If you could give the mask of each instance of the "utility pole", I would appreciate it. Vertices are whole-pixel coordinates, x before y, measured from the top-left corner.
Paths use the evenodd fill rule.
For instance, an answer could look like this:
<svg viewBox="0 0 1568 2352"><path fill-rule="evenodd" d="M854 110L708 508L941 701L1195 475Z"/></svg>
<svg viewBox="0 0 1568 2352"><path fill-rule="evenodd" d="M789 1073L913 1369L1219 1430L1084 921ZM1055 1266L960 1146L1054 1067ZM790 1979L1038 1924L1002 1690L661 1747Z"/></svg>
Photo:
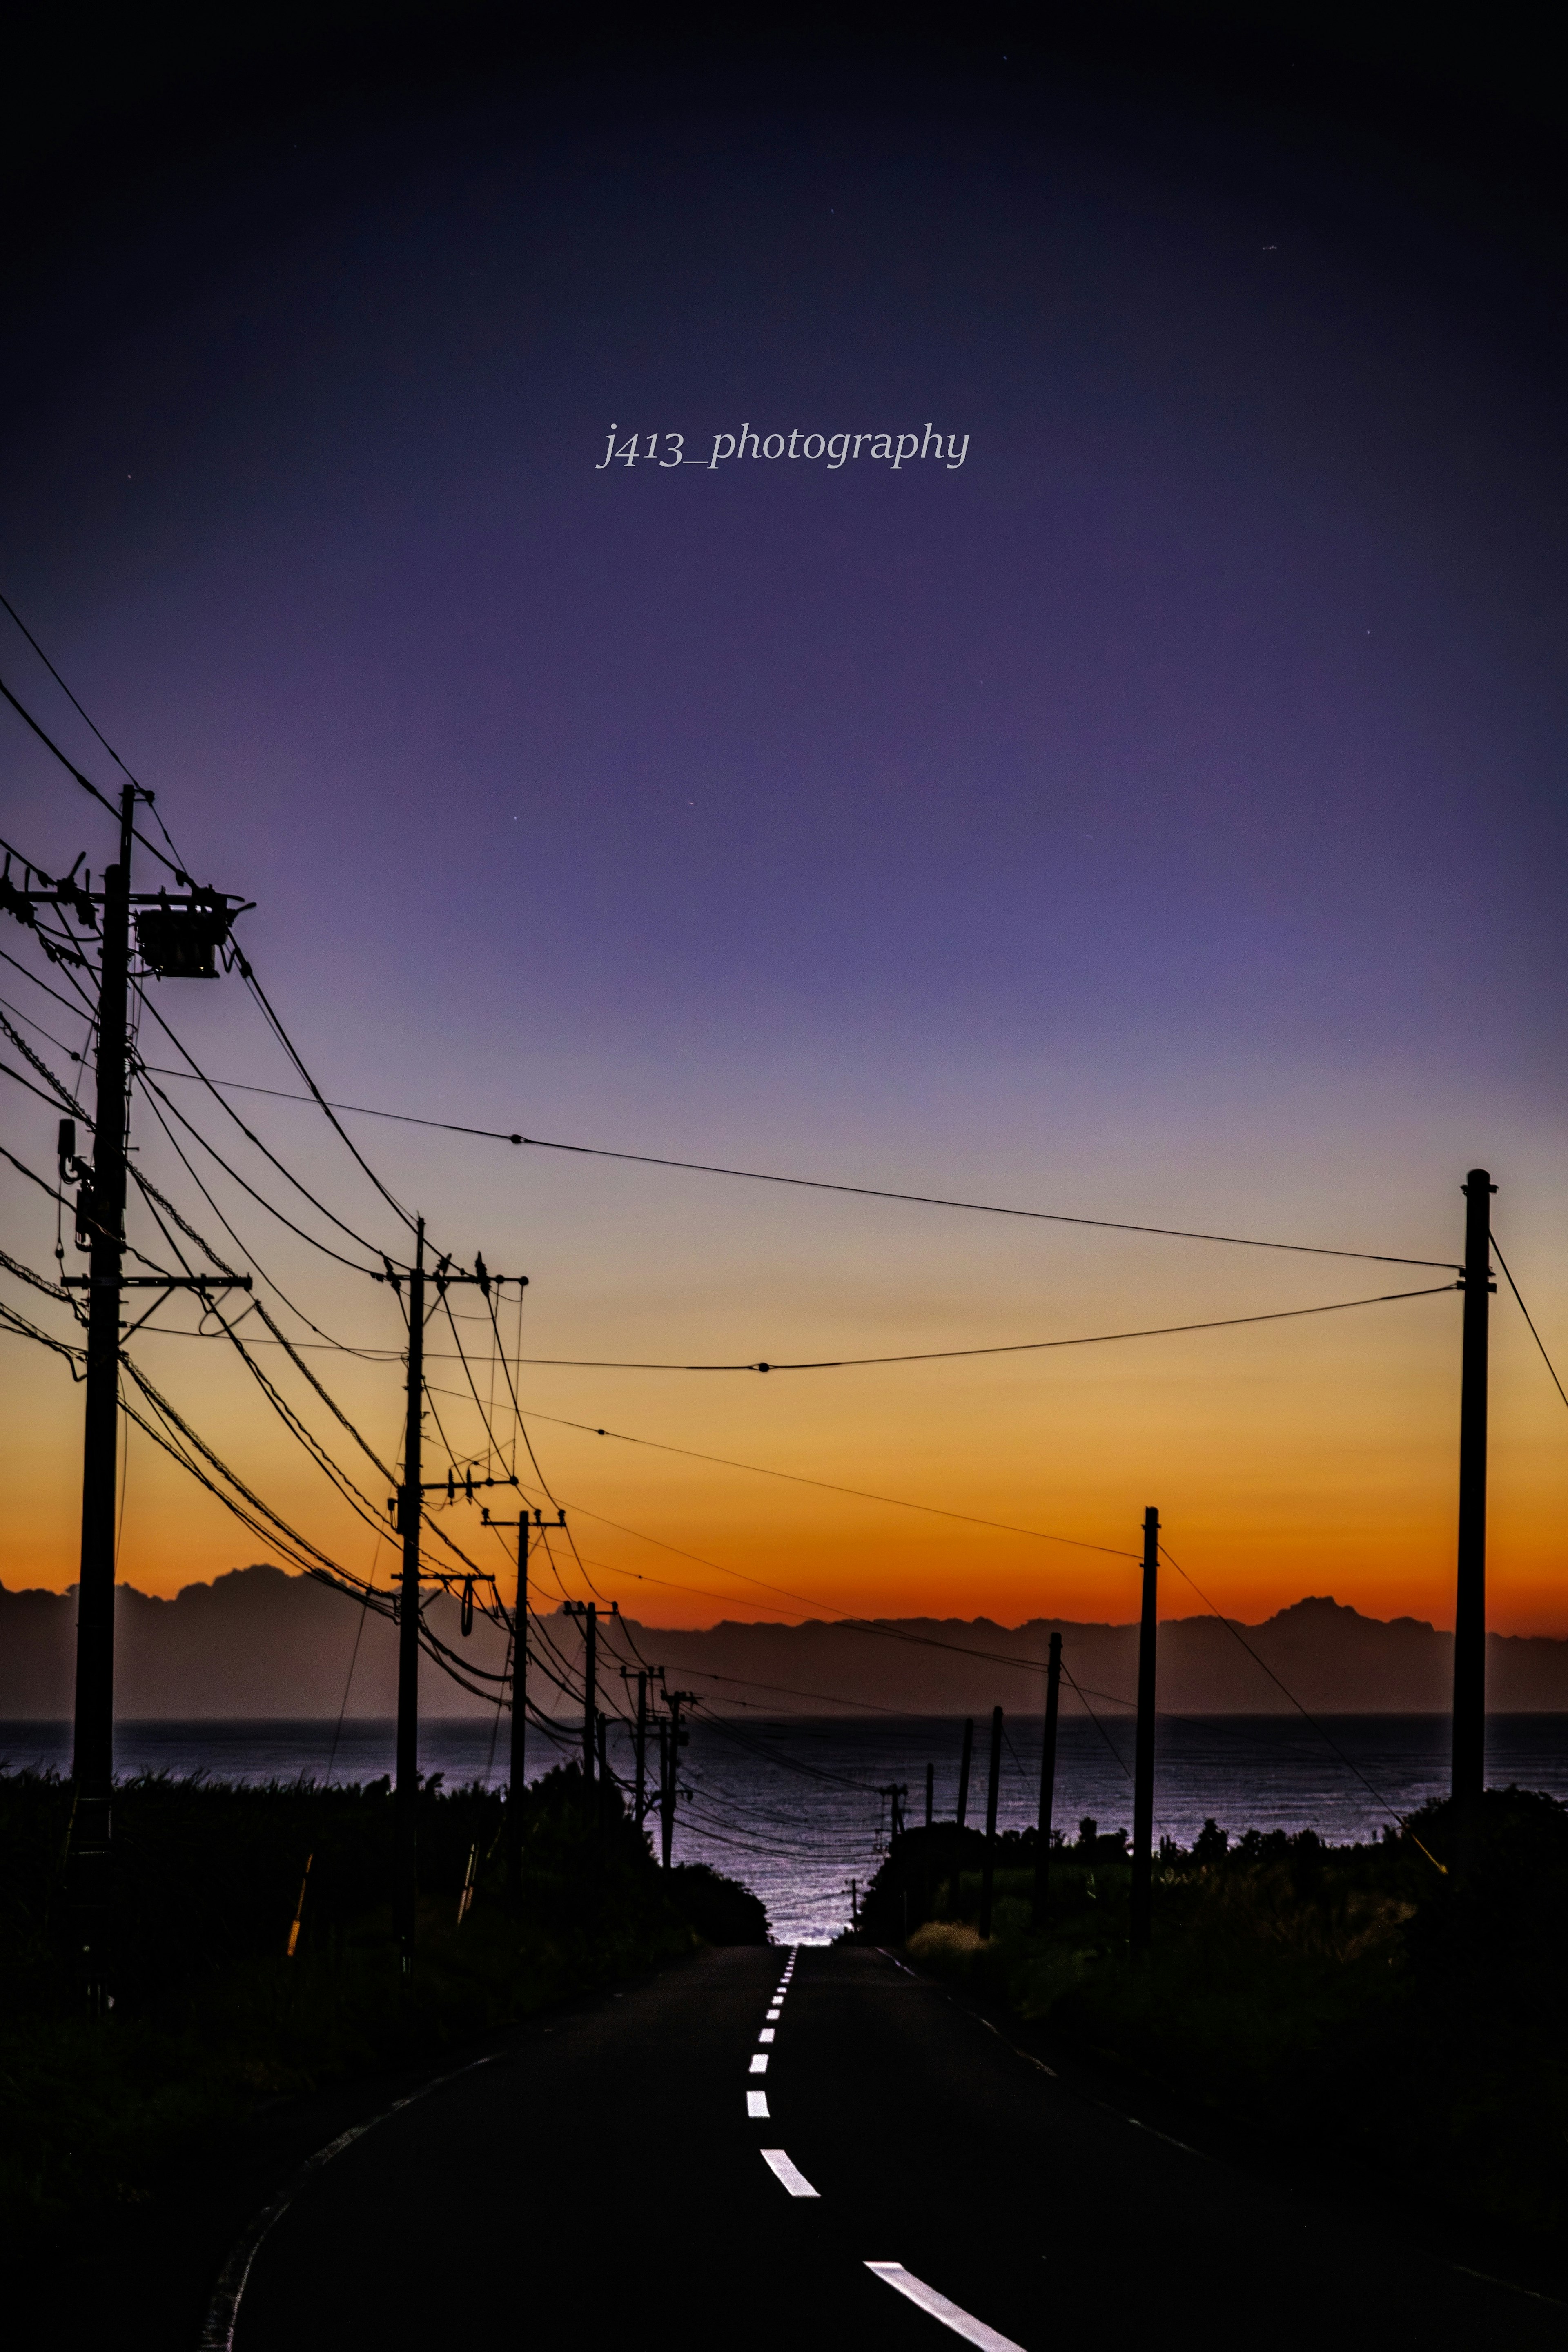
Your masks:
<svg viewBox="0 0 1568 2352"><path fill-rule="evenodd" d="M454 1475L426 1485L421 1481L426 1304L425 1219L416 1220L416 1258L408 1272L408 1332L403 1482L390 1506L404 1547L397 1615L399 1636L394 1837L395 1856L394 1925L405 1981L412 1979L416 1944L417 1885L418 1706L420 1641L420 1547L425 1494L444 1491L452 1501L460 1490L471 1501L476 1486L517 1486L517 1476L476 1480L468 1472L459 1490ZM430 1276L440 1296L450 1284L475 1284L485 1292L510 1279L524 1286L527 1277L490 1275L478 1256L474 1274L451 1270L451 1258L443 1255ZM388 1262L382 1276L400 1297L404 1276Z"/></svg>
<svg viewBox="0 0 1568 2352"><path fill-rule="evenodd" d="M680 1713L682 1706L696 1699L696 1694L678 1690L665 1694L669 1714L668 1723L660 1725L661 1772L661 1846L662 1868L670 1869L680 1748L690 1736L680 1728Z"/></svg>
<svg viewBox="0 0 1568 2352"><path fill-rule="evenodd" d="M647 1719L647 1706L648 1675L647 1670L639 1670L637 1676L637 1691L635 1741L635 1825L641 1832L646 1813L646 1769Z"/></svg>
<svg viewBox="0 0 1568 2352"><path fill-rule="evenodd" d="M521 1890L521 1816L525 1785L526 1688L528 1608L528 1569L531 1527L541 1528L545 1524L542 1510L523 1510L515 1523L518 1540L518 1567L512 1634L511 1717L507 1811L508 1887L515 1897ZM487 1507L482 1513L482 1523L489 1528L510 1524L494 1520ZM565 1527L564 1510L560 1510L553 1525Z"/></svg>
<svg viewBox="0 0 1568 2352"><path fill-rule="evenodd" d="M1053 1632L1049 1638L1046 1706L1042 1751L1034 1905L1035 1926L1044 1926L1048 1902L1051 1839L1053 1831L1054 1789L1059 1703L1062 1639L1059 1632Z"/></svg>
<svg viewBox="0 0 1568 2352"><path fill-rule="evenodd" d="M89 1273L64 1277L65 1288L87 1290L82 1495L72 1776L76 1788L68 1860L68 1903L89 2013L101 2016L107 2006L112 1906L111 1832L113 1770L115 1570L121 1357L131 1333L121 1323L124 1290L143 1288L159 1294L131 1330L141 1328L173 1290L211 1292L250 1287L250 1278L153 1275L125 1277L122 1271L127 1181L128 1010L132 913L144 969L156 977L216 977L216 954L244 903L230 894L198 887L181 871L174 877L184 896L132 894L134 806L154 795L128 783L120 792L118 861L103 871L101 890L94 893L79 856L67 877L57 878L26 864L20 887L12 880L10 854L0 887L0 907L36 932L39 908L64 909L100 941L93 1157L89 1165L77 1158L75 1120L60 1120L58 1150L61 1183L77 1183L77 1244L89 1252ZM73 961L88 969L88 958L73 950Z"/></svg>
<svg viewBox="0 0 1568 2352"><path fill-rule="evenodd" d="M1464 1256L1458 1528L1452 1729L1451 1794L1457 1810L1470 1815L1479 1807L1485 1783L1486 1650L1486 1568L1489 1372L1489 1299L1494 1286L1489 1262L1489 1200L1495 1190L1485 1169L1471 1169L1466 1183L1466 1237Z"/></svg>
<svg viewBox="0 0 1568 2352"><path fill-rule="evenodd" d="M1150 1948L1151 1933L1155 1721L1159 1516L1156 1508L1149 1506L1144 1513L1142 1603L1137 1701L1130 1943L1134 1958L1145 1957Z"/></svg>
<svg viewBox="0 0 1568 2352"><path fill-rule="evenodd" d="M963 1728L956 1811L956 1825L961 1835L965 1826L972 1761L974 1726L973 1718L966 1718Z"/></svg>
<svg viewBox="0 0 1568 2352"><path fill-rule="evenodd" d="M563 1604L564 1613L582 1619L584 1630L584 1707L582 1740L582 1767L585 1804L591 1803L595 1780L595 1758L598 1751L597 1716L597 1603L568 1601ZM612 1602L610 1614L619 1617L618 1602Z"/></svg>
<svg viewBox="0 0 1568 2352"><path fill-rule="evenodd" d="M416 1933L419 1632L419 1559L422 1507L423 1347L425 1318L425 1222L417 1219L416 1260L409 1280L404 1474L397 1523L404 1540L400 1598L395 1811L395 1888L394 1924L405 1979L412 1976Z"/></svg>
<svg viewBox="0 0 1568 2352"><path fill-rule="evenodd" d="M583 1739L583 1771L585 1798L594 1789L595 1771L597 1607L595 1602L587 1603L584 1614L584 1700Z"/></svg>
<svg viewBox="0 0 1568 2352"><path fill-rule="evenodd" d="M993 1709L986 1806L986 1823L979 1932L983 1940L990 1936L992 1923L995 1832L1001 1763L1004 1710L999 1705Z"/></svg>

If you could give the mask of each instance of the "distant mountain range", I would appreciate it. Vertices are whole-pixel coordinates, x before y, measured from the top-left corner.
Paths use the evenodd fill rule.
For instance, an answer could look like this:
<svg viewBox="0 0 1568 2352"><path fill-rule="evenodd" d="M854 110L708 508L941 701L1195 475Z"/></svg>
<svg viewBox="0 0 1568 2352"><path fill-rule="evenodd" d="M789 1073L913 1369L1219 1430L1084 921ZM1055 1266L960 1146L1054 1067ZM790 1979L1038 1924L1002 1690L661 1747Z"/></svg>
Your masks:
<svg viewBox="0 0 1568 2352"><path fill-rule="evenodd" d="M1062 1633L1065 1668L1093 1703L1131 1700L1135 1687L1137 1626L1039 1620L1011 1629L978 1618L878 1620L873 1629L817 1621L794 1625L724 1622L703 1631L660 1629L624 1620L601 1640L601 1671L619 1687L619 1664L642 1657L714 1702L770 1715L851 1714L866 1703L914 1714L1039 1713L1048 1633ZM390 1716L395 1706L395 1635L390 1624L315 1581L259 1564L186 1587L171 1601L119 1589L117 1707L121 1717L148 1718L334 1717ZM1164 1711L1199 1715L1289 1713L1292 1705L1268 1668L1313 1713L1443 1713L1450 1703L1452 1637L1419 1619L1373 1620L1326 1597L1298 1601L1256 1626L1194 1616L1161 1624L1159 1700ZM75 1595L0 1589L0 1719L65 1718L72 1710ZM1568 1712L1568 1640L1489 1635L1488 1706L1496 1713ZM582 1710L549 1683L552 1655L574 1672L581 1650L577 1622L557 1614L536 1628L531 1692L566 1720ZM500 1671L502 1639L481 1617L465 1642L455 1601L440 1596L428 1607L431 1625L479 1675ZM425 1662L422 1705L434 1717L483 1716L490 1703L469 1696ZM1064 1706L1079 1704L1064 1681Z"/></svg>

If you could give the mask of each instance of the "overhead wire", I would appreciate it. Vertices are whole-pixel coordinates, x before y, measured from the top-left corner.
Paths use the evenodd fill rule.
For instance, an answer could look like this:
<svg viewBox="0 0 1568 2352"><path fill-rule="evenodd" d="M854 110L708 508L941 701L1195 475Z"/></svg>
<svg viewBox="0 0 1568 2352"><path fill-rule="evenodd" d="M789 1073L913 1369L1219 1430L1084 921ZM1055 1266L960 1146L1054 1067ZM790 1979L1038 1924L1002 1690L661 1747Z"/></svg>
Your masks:
<svg viewBox="0 0 1568 2352"><path fill-rule="evenodd" d="M1491 1246L1496 1254L1504 1274L1557 1391L1564 1404L1568 1406L1568 1390L1565 1390L1509 1267L1494 1232L1490 1236Z"/></svg>
<svg viewBox="0 0 1568 2352"><path fill-rule="evenodd" d="M710 1363L521 1358L529 1367L710 1374L736 1372L763 1374L843 1370L1037 1352L1215 1330L1302 1318L1450 1293L1457 1286L1449 1283L1403 1292L1180 1324L1024 1342L990 1344L828 1360Z"/></svg>
<svg viewBox="0 0 1568 2352"><path fill-rule="evenodd" d="M1058 1213L805 1177L544 1139L338 1101L329 1107L345 1112L536 1149L775 1185L977 1213L1219 1244L1458 1271L1458 1263L1404 1255L1303 1244ZM214 1081L238 1090L279 1093L283 1091L243 1086L241 1082Z"/></svg>

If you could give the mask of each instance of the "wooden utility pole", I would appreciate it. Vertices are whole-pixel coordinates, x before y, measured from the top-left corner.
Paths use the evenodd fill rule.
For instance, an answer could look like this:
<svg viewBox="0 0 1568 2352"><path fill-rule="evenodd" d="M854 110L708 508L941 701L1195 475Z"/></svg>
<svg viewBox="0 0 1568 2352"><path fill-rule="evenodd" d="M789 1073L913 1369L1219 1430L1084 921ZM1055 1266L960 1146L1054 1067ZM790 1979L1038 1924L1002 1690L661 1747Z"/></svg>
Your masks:
<svg viewBox="0 0 1568 2352"><path fill-rule="evenodd" d="M1062 1639L1060 1632L1053 1632L1049 1638L1046 1704L1042 1751L1033 1916L1037 1927L1045 1923L1048 1904L1051 1841L1053 1830L1055 1769L1059 1706Z"/></svg>
<svg viewBox="0 0 1568 2352"><path fill-rule="evenodd" d="M998 1705L993 1709L986 1806L986 1822L979 1931L982 1939L988 1937L991 1932L993 1903L995 1834L1001 1764L1004 1711Z"/></svg>
<svg viewBox="0 0 1568 2352"><path fill-rule="evenodd" d="M425 1222L417 1219L416 1262L409 1274L404 1475L399 1498L398 1525L404 1541L398 1622L399 1635L395 1810L395 1927L405 1979L412 1975L416 1936L416 1895L418 1704L420 1610L419 1559L422 1507L423 1349L425 1319Z"/></svg>
<svg viewBox="0 0 1568 2352"><path fill-rule="evenodd" d="M635 1794L635 1824L640 1833L647 1811L646 1789L647 1773L647 1691L648 1675L647 1670L639 1670L637 1676L637 1692L635 1741L636 1773Z"/></svg>
<svg viewBox="0 0 1568 2352"><path fill-rule="evenodd" d="M965 1827L972 1762L974 1724L973 1718L966 1718L963 1728L956 1811L956 1826L961 1834Z"/></svg>
<svg viewBox="0 0 1568 2352"><path fill-rule="evenodd" d="M695 1698L696 1695L679 1690L665 1694L669 1714L668 1725L661 1724L661 1844L662 1868L670 1869L677 1800L680 1749L689 1737L680 1727L681 1706Z"/></svg>
<svg viewBox="0 0 1568 2352"><path fill-rule="evenodd" d="M536 1508L531 1513L523 1509L515 1524L519 1545L511 1652L511 1713L507 1811L508 1887L514 1896L520 1893L521 1881L521 1827L525 1781L526 1720L527 1694L528 1570L531 1529L545 1526L542 1511ZM482 1523L489 1528L512 1524L494 1520L487 1507L482 1514ZM564 1510L559 1510L553 1525L565 1528Z"/></svg>
<svg viewBox="0 0 1568 2352"><path fill-rule="evenodd" d="M931 1916L934 1900L934 1764L929 1760L925 1768L924 1853L924 1900L922 1916L928 1919Z"/></svg>
<svg viewBox="0 0 1568 2352"><path fill-rule="evenodd" d="M1138 1676L1130 1933L1131 1948L1135 1958L1147 1954L1151 1936L1157 1633L1157 1580L1160 1519L1157 1509L1149 1506L1144 1513L1142 1609Z"/></svg>
<svg viewBox="0 0 1568 2352"><path fill-rule="evenodd" d="M585 1794L593 1790L595 1775L597 1603L589 1602L584 1612L584 1704L583 1735L583 1772Z"/></svg>
<svg viewBox="0 0 1568 2352"><path fill-rule="evenodd" d="M112 1800L114 1593L122 1253L126 1185L127 1006L130 940L130 880L135 792L128 784L121 793L120 861L104 874L97 1054L97 1110L91 1172L83 1181L91 1213L84 1417L84 1453L75 1702L74 1779L76 1786L70 1861L71 1906L89 2010L101 2014L107 1997L108 1946L112 1898L110 1840Z"/></svg>
<svg viewBox="0 0 1568 2352"><path fill-rule="evenodd" d="M77 1158L75 1120L60 1120L58 1153L61 1183L78 1185L76 1238L89 1255L89 1273L64 1277L64 1288L87 1290L82 1494L73 1764L75 1792L68 1856L68 1906L89 2013L101 2016L108 2005L112 1894L113 1680L121 1358L125 1343L173 1290L215 1292L250 1287L250 1277L122 1273L127 1175L128 1015L133 906L137 943L146 972L161 977L216 978L216 954L242 903L227 894L195 887L182 871L174 876L184 896L133 897L131 887L135 805L153 795L128 783L119 795L119 859L103 872L101 891L92 892L79 856L68 876L57 879L25 863L20 887L13 879L8 852L0 906L35 931L39 908L73 915L86 941L99 938L95 1116L92 1162ZM121 1323L123 1293L130 1288L159 1294L129 1332Z"/></svg>
<svg viewBox="0 0 1568 2352"><path fill-rule="evenodd" d="M1452 1728L1451 1793L1457 1808L1470 1813L1479 1805L1485 1785L1486 1645L1486 1564L1489 1378L1489 1300L1494 1286L1489 1262L1489 1200L1495 1190L1485 1169L1471 1169L1463 1188L1466 1198L1458 1554Z"/></svg>
<svg viewBox="0 0 1568 2352"><path fill-rule="evenodd" d="M405 1276L388 1262L384 1276L400 1297L404 1278L408 1283L405 1445L402 1483L391 1507L404 1545L397 1612L399 1634L394 1835L395 1858L394 1923L405 1980L412 1979L416 1930L419 1663L421 1642L420 1549L425 1494L443 1491L452 1501L461 1493L470 1501L477 1487L517 1486L517 1476L474 1478L470 1471L459 1484L453 1472L427 1485L422 1482L423 1370L426 1310L425 1219L416 1219L416 1258ZM478 1257L474 1274L452 1270L450 1258L443 1256L430 1276L439 1295L453 1284L477 1284L485 1293L509 1280L525 1285L527 1277L491 1275Z"/></svg>

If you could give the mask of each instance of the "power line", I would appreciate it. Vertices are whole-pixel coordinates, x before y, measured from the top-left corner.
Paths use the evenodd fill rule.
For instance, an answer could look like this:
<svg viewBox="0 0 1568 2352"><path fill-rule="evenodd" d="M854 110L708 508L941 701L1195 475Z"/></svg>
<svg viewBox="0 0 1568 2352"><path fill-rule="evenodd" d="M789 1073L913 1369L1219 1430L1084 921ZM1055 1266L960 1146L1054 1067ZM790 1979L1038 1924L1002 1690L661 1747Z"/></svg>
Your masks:
<svg viewBox="0 0 1568 2352"><path fill-rule="evenodd" d="M1397 1812L1297 1697L1281 1678L1246 1640L1234 1622L1224 1616L1161 1541L1160 1553L1194 1590L1207 1609L1223 1624L1342 1762L1352 1773L1378 1806L1409 1833L1428 1860L1436 1860L1409 1829L1406 1818ZM1436 1863L1436 1866L1444 1871L1445 1866Z"/></svg>
<svg viewBox="0 0 1568 2352"><path fill-rule="evenodd" d="M1509 1268L1494 1233L1490 1236L1491 1245L1497 1255L1502 1269L1559 1394L1568 1406L1568 1391L1565 1391Z"/></svg>
<svg viewBox="0 0 1568 2352"><path fill-rule="evenodd" d="M536 1149L745 1181L984 1214L1214 1244L1455 1271L1460 1270L1454 1262L1205 1232L1050 1212L810 1178L549 1139L342 1102L326 1103L318 1094L309 1097L241 1082L215 1080L214 1085L298 1101L315 1099L324 1108ZM178 1078L186 1073L160 1072Z"/></svg>
<svg viewBox="0 0 1568 2352"><path fill-rule="evenodd" d="M533 1419L627 1444L817 1488L880 1505L914 1511L1121 1559L1136 1559L1140 1555L1121 1549L990 1519L972 1514L853 1488L807 1475L723 1457L533 1411Z"/></svg>
<svg viewBox="0 0 1568 2352"><path fill-rule="evenodd" d="M82 706L8 599L0 593L0 605L9 615L79 714L129 781L142 790L138 780Z"/></svg>
<svg viewBox="0 0 1568 2352"><path fill-rule="evenodd" d="M120 812L115 803L82 772L46 731L1 678L0 693L80 787L119 821ZM174 858L169 857L132 825L133 837L175 877L176 881L183 886L189 885L192 880Z"/></svg>
<svg viewBox="0 0 1568 2352"><path fill-rule="evenodd" d="M518 1360L533 1368L602 1369L667 1372L717 1373L749 1372L761 1374L861 1368L967 1359L1055 1349L1223 1329L1286 1319L1291 1319L1450 1293L1457 1286L1446 1284L1409 1291L1328 1303L1289 1310L1278 1310L1157 1327L1019 1343L1005 1343L835 1360L703 1364L522 1358Z"/></svg>

